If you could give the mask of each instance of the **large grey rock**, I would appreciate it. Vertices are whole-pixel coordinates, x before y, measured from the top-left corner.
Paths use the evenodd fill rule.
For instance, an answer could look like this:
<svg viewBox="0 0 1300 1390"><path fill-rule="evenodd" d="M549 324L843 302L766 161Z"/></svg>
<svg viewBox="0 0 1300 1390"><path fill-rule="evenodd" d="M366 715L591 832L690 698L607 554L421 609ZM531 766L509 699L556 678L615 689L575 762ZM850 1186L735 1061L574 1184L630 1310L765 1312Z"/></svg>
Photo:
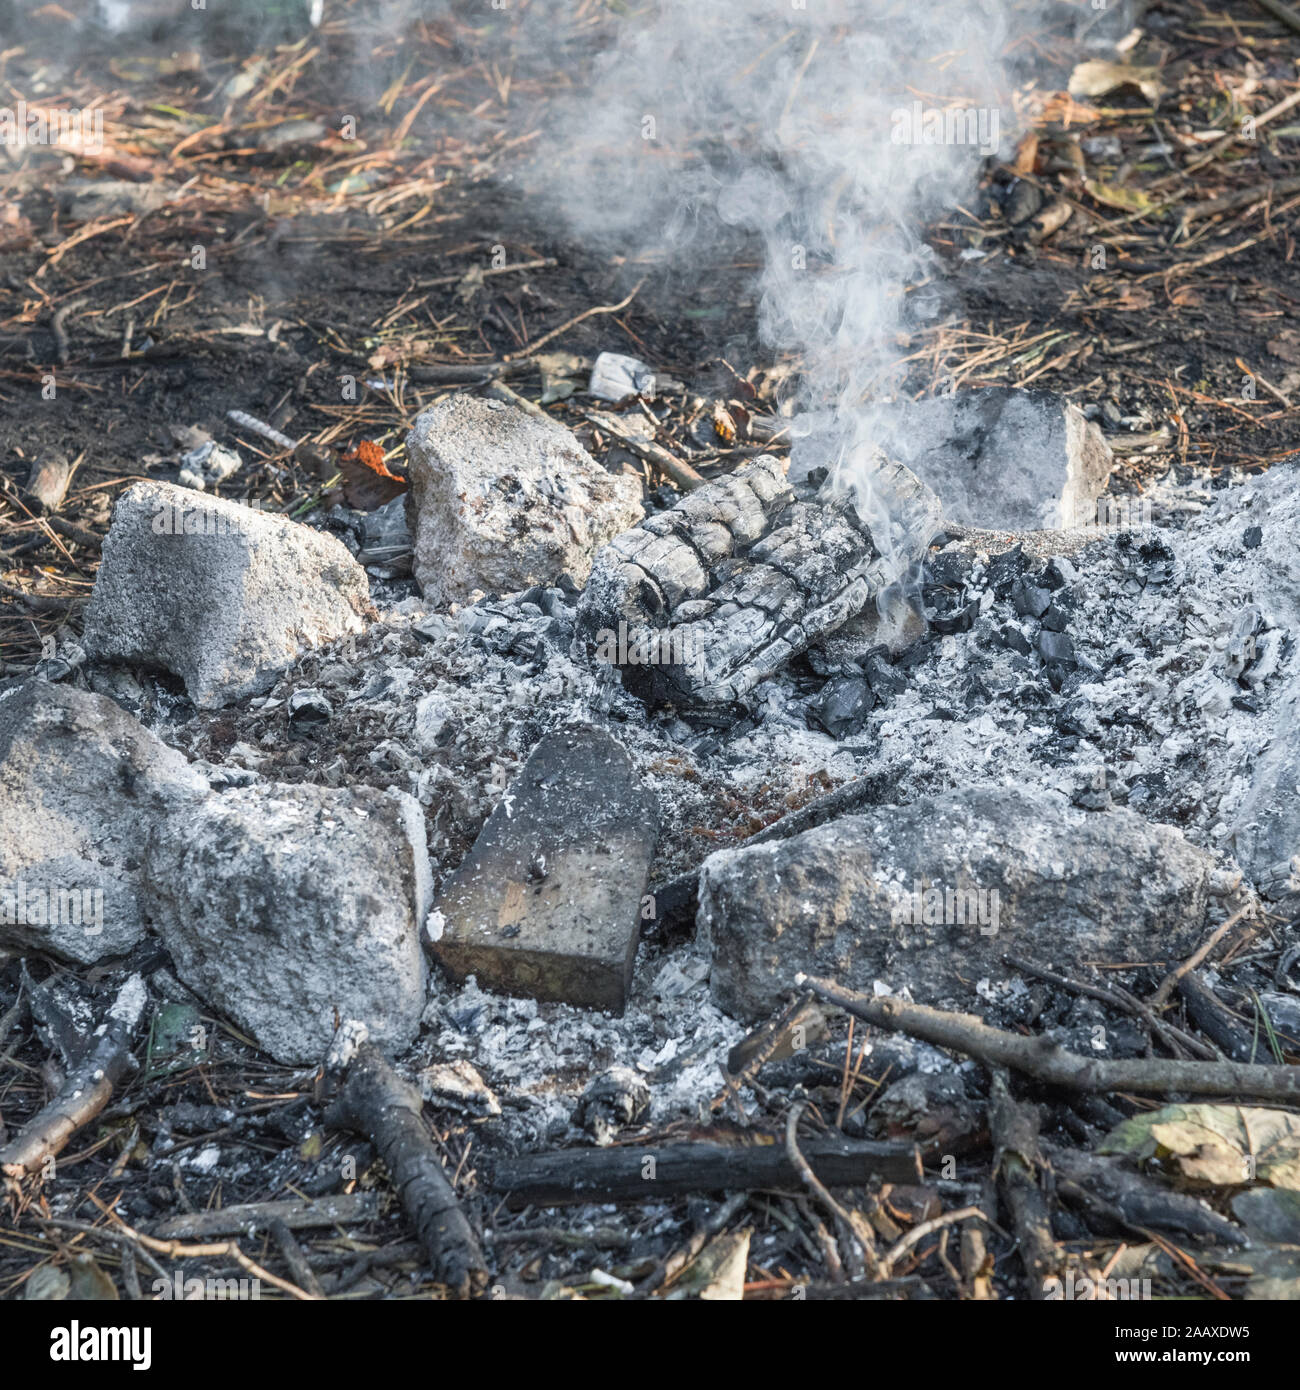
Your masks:
<svg viewBox="0 0 1300 1390"><path fill-rule="evenodd" d="M150 825L169 814L185 817L188 807L207 793L208 786L181 754L160 741L111 700L67 686L31 681L0 694L0 947L44 951L81 964L127 952L143 938L141 862Z"/></svg>
<svg viewBox="0 0 1300 1390"><path fill-rule="evenodd" d="M1191 951L1201 930L1212 858L1186 841L1180 832L1125 811L1081 812L1053 792L980 786L831 822L793 838L715 853L701 869L697 926L712 954L712 994L721 1008L746 1021L763 1016L781 1002L798 971L829 976L850 987L870 991L877 979L928 1004L966 997L981 977L1006 977L1000 955L1013 950L1056 965L1178 959Z"/></svg>
<svg viewBox="0 0 1300 1390"><path fill-rule="evenodd" d="M415 577L424 595L438 603L467 600L475 589L511 593L538 583L550 584L566 571L579 583L586 581L595 549L639 520L643 510L641 483L635 477L611 474L594 461L563 426L505 403L455 395L421 413L407 438Z"/></svg>
<svg viewBox="0 0 1300 1390"><path fill-rule="evenodd" d="M1096 524L1096 500L1106 487L1114 458L1102 432L1073 405L1048 391L995 387L931 398L903 407L894 423L898 455L943 501L945 519L974 526L1019 530L1068 528Z"/></svg>
<svg viewBox="0 0 1300 1390"><path fill-rule="evenodd" d="M658 833L658 807L652 792L636 784L628 755L610 736L591 727L545 736L493 812L467 858L443 892L431 918L436 956L457 980L473 974L481 987L621 1012L625 1004L638 939L642 898Z"/></svg>
<svg viewBox="0 0 1300 1390"><path fill-rule="evenodd" d="M303 1063L322 1058L333 1036L336 1018L357 1018L385 1050L400 1050L414 1040L425 1001L426 965L418 934L432 894L421 809L409 795L372 789L254 784L212 796L194 813L156 827L147 846L148 917L172 956L179 977L251 1035L263 1049L282 1062Z"/></svg>
<svg viewBox="0 0 1300 1390"><path fill-rule="evenodd" d="M1274 736L1254 766L1248 790L1236 810L1233 827L1238 860L1266 898L1297 905L1300 898L1300 676L1296 677L1278 698Z"/></svg>
<svg viewBox="0 0 1300 1390"><path fill-rule="evenodd" d="M1239 782L1230 795L1225 815L1241 866L1267 898L1300 908L1300 536L1300 461L1300 457L1223 490L1191 529L1211 540L1211 546L1198 550L1186 584L1216 603L1220 619L1215 669L1236 680L1224 690L1234 694L1238 685L1248 686L1265 705L1265 717L1253 722L1252 741L1230 746L1231 772Z"/></svg>
<svg viewBox="0 0 1300 1390"><path fill-rule="evenodd" d="M363 630L370 610L368 579L340 541L281 516L163 483L133 484L118 501L86 617L85 644L91 656L156 666L180 677L197 706L211 708L269 689L280 671L308 649Z"/></svg>

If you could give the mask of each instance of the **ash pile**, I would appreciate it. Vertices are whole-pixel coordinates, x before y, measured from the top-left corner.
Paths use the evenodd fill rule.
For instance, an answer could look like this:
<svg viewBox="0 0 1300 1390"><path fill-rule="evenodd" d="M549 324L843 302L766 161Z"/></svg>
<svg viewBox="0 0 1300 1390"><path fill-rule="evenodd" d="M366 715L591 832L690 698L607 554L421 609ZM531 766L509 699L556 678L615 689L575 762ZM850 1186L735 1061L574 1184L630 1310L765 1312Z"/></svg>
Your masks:
<svg viewBox="0 0 1300 1390"><path fill-rule="evenodd" d="M764 454L680 492L599 462L557 421L496 400L454 395L421 414L408 441L409 494L371 513L292 520L166 482L135 483L118 502L82 637L0 691L2 1033L30 1020L52 1051L50 1098L0 1136L0 1166L16 1203L40 1187L56 1220L85 1215L79 1188L50 1176L74 1132L127 1116L136 1134L112 1181L138 1166L151 1177L122 1191L117 1218L161 1241L366 1220L411 1235L403 1257L455 1291L557 1296L996 1297L1091 1277L1090 1238L1141 1227L1201 1243L1204 1264L1236 1290L1274 1277L1299 1238L1260 1235L1294 1216L1257 1184L1220 1186L1208 1203L1144 1171L1154 1147L1199 1124L1232 1159L1231 1116L1299 1094L1300 984L1293 920L1300 909L1300 477L1289 463L1224 486L1189 476L1137 499L1107 493L1109 450L1084 413L1038 392L990 392L965 402L941 438L917 420L908 459L872 452L851 473ZM148 1117L143 1100L166 1086L165 1054L181 1067L260 1057L292 1101L272 1114L283 1143L266 1163L264 1111L187 1098ZM370 1264L322 1286L291 1235L276 1237L292 1288L390 1290ZM1142 1243L1129 1272L1176 1286L1181 1273L1159 1242ZM357 1181L382 1156L404 1211ZM220 1178L231 1217L185 1198ZM1006 1069L1037 1082L1036 1099L1014 1098ZM1048 1211L1043 1173L1069 1195Z"/></svg>

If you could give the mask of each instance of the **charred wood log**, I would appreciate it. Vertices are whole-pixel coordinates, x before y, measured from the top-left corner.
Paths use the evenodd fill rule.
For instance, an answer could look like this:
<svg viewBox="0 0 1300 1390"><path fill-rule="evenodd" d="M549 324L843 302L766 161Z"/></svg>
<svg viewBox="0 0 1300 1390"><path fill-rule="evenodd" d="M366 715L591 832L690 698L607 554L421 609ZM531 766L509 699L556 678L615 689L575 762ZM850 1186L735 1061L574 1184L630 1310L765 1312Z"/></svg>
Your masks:
<svg viewBox="0 0 1300 1390"><path fill-rule="evenodd" d="M1256 1050L1255 1042L1248 1030L1238 1022L1231 1010L1217 996L1197 972L1191 970L1178 981L1177 989L1193 1022L1206 1034L1234 1061L1251 1062Z"/></svg>
<svg viewBox="0 0 1300 1390"><path fill-rule="evenodd" d="M1040 1183L1044 1166L1039 1144L1040 1117L1035 1107L1016 1102L1010 1093L1005 1072L999 1069L993 1071L989 1112L991 1133L995 1143L995 1169L1013 1219L1019 1253L1026 1274L1030 1299L1041 1300L1047 1297L1047 1280L1058 1271L1064 1260L1052 1234L1050 1210Z"/></svg>
<svg viewBox="0 0 1300 1390"><path fill-rule="evenodd" d="M732 704L819 638L852 618L897 576L900 544L909 550L926 543L938 517L937 500L908 470L881 460L873 488L880 501L874 532L847 497L797 502L778 459L766 454L690 493L667 512L654 514L599 551L578 611L577 645L588 657L620 667L625 685L647 702L710 705Z"/></svg>
<svg viewBox="0 0 1300 1390"><path fill-rule="evenodd" d="M1058 1194L1104 1223L1108 1235L1116 1229L1143 1232L1151 1229L1239 1245L1246 1240L1241 1230L1192 1194L1175 1191L1123 1166L1116 1160L1044 1143L1043 1148L1055 1174Z"/></svg>
<svg viewBox="0 0 1300 1390"><path fill-rule="evenodd" d="M326 1068L337 1074L344 1072L341 1087L326 1113L326 1121L334 1127L348 1129L371 1140L387 1167L394 1187L439 1280L461 1297L468 1297L486 1285L487 1270L477 1237L461 1209L422 1117L422 1101L417 1089L398 1075L379 1051L366 1041L357 1046L337 1038Z"/></svg>
<svg viewBox="0 0 1300 1390"><path fill-rule="evenodd" d="M659 1201L667 1197L706 1192L737 1192L767 1189L803 1192L804 1178L781 1144L728 1145L705 1142L687 1142L682 1144L565 1150L498 1160L486 1167L485 1182L491 1190L505 1194L508 1207L519 1208L532 1204L547 1206L577 1203ZM874 1178L906 1184L919 1182L921 1170L916 1147L905 1143L823 1139L801 1145L801 1153L820 1182L828 1188L865 1185Z"/></svg>

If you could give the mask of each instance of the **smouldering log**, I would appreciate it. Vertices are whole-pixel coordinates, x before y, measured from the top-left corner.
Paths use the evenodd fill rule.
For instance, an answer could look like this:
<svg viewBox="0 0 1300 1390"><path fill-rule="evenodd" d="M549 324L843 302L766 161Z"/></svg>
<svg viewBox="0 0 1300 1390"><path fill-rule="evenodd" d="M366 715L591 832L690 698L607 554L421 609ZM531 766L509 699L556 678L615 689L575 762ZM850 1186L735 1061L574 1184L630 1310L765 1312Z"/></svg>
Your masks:
<svg viewBox="0 0 1300 1390"><path fill-rule="evenodd" d="M710 705L731 703L777 672L815 640L849 620L895 578L899 559L892 533L882 548L847 497L797 502L779 459L766 454L690 493L667 512L652 515L599 551L579 608L577 641L588 657L618 665L628 688L650 702ZM893 513L892 531L926 539L938 509L932 494L906 469L880 461L879 482Z"/></svg>

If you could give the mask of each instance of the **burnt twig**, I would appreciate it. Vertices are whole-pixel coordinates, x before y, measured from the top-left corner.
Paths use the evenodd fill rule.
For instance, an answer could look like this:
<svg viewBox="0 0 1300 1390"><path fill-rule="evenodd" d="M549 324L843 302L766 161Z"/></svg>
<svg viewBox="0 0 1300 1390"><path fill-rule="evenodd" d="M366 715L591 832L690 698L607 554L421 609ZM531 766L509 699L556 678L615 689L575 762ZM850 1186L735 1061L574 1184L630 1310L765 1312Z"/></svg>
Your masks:
<svg viewBox="0 0 1300 1390"><path fill-rule="evenodd" d="M1020 1257L1026 1273L1030 1298L1040 1301L1047 1296L1046 1281L1061 1268L1061 1254L1052 1233L1049 1207L1040 1186L1043 1163L1038 1137L1040 1118L1035 1108L1017 1103L1010 1094L1005 1072L997 1068L992 1075L989 1115L991 1132L995 1145L994 1166L1014 1223Z"/></svg>
<svg viewBox="0 0 1300 1390"><path fill-rule="evenodd" d="M486 1285L487 1269L477 1237L462 1211L422 1118L422 1101L417 1089L398 1075L372 1044L350 1045L345 1027L331 1052L326 1069L344 1072L341 1088L325 1114L328 1124L364 1135L373 1143L388 1168L393 1185L440 1282L466 1298Z"/></svg>
<svg viewBox="0 0 1300 1390"><path fill-rule="evenodd" d="M668 1145L565 1150L498 1160L483 1176L490 1189L505 1194L508 1207L516 1208L532 1204L546 1206L578 1203L657 1201L673 1196L715 1191L730 1192L764 1189L799 1192L804 1186L797 1168L780 1145L768 1142L742 1146L697 1142ZM912 1144L829 1139L803 1144L801 1152L819 1181L827 1187L864 1186L875 1176L898 1183L917 1183L921 1171L918 1152Z"/></svg>

